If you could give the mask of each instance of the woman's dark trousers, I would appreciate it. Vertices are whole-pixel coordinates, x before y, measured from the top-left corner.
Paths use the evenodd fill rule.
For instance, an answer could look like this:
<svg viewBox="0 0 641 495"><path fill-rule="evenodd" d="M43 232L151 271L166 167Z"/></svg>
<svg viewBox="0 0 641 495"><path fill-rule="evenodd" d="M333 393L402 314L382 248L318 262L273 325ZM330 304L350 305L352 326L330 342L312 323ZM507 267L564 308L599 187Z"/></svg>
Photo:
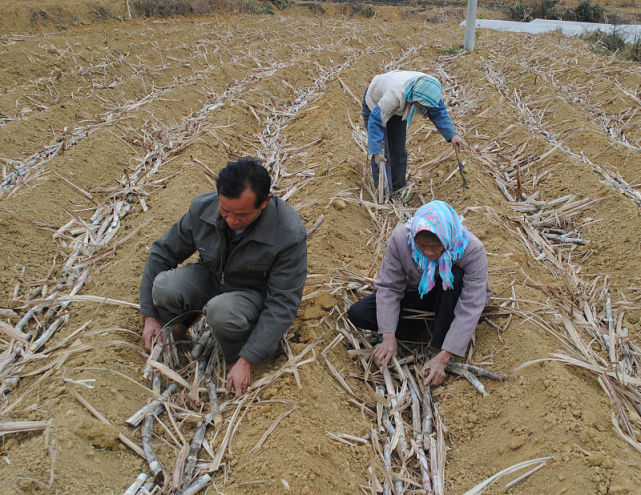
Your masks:
<svg viewBox="0 0 641 495"><path fill-rule="evenodd" d="M426 329L426 321L422 319L410 319L404 318L414 314L407 309L434 312L435 316L431 328L431 347L441 348L446 335L454 318L454 310L460 296L463 284L463 269L453 265L452 272L454 279L453 289L443 290L440 276L435 276L435 286L421 299L417 291L407 292L401 302L401 311L396 331L396 339L415 341L420 340ZM351 305L347 314L354 325L360 328L376 331L378 330L376 315L376 292Z"/></svg>

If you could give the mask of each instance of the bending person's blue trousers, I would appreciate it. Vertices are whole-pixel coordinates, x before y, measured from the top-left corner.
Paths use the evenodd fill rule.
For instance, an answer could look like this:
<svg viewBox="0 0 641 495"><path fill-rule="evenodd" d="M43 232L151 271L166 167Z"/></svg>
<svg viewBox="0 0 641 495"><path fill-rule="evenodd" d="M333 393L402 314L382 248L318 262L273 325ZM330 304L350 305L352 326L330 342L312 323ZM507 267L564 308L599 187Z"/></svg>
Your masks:
<svg viewBox="0 0 641 495"><path fill-rule="evenodd" d="M392 116L388 121L385 127L384 146L384 155L387 161L385 168L387 183L391 185L390 189L390 193L397 191L406 185L407 154L406 147L406 124L400 116ZM371 164L371 168L375 187L378 188L379 176L379 168L372 155ZM362 114L364 121L365 129L367 129L369 118L371 112L365 100L364 94L362 105Z"/></svg>

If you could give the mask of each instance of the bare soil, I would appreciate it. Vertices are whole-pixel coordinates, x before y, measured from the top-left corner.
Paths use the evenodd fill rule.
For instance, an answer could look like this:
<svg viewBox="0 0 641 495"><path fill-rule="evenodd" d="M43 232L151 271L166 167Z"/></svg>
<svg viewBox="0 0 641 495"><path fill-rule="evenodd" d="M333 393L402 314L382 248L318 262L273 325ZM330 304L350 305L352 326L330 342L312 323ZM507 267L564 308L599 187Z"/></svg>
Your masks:
<svg viewBox="0 0 641 495"><path fill-rule="evenodd" d="M331 374L320 353L334 338L343 301L328 282L341 267L372 278L378 269L384 246L378 240L385 214L390 229L396 217L381 211L378 225L357 199L369 177L363 170L366 157L351 133L360 123L360 98L373 75L394 68L426 71L440 76L454 123L471 148L466 154L469 189L461 188L451 148L427 121L413 124L408 140L410 180L417 180L409 206L415 208L433 198L444 199L465 215L468 226L487 246L495 305L507 297L549 305L551 293L567 284L525 249L520 239L485 212L490 207L506 218L515 215L481 156L486 152L505 165L527 156L534 165L524 190L550 200L573 192L580 198L605 198L584 214L580 234L589 244L573 248L571 256L586 280L609 275L613 302L628 304L623 323L634 342L641 336L641 204L608 183L594 165L618 175L637 193L641 190L641 66L598 55L581 39L480 31L474 53L457 52L463 36L460 11L440 10L434 24L400 9L379 7L376 19L345 15L329 6L325 15L300 6L271 15L219 15L147 20L90 22L84 2L55 2L83 22L34 28L27 14L6 4L0 47L0 151L6 171L80 128L85 134L41 168L40 174L17 188L8 188L0 199L0 305L23 315L33 288L55 285L71 247L53 234L73 217L89 222L93 212L147 153L162 145L168 149L155 177L160 182L145 189L146 212L136 195L113 242L125 241L94 263L81 293L137 303L140 280L149 245L186 211L192 198L213 188L192 156L216 171L236 157L278 150L281 173L275 191L295 207L309 229L322 213L325 220L309 239L309 276L305 299L287 338L295 354L317 339L313 361L298 368L300 384L287 372L265 390L256 406L247 408L222 467L206 493L359 493L368 485L375 452L369 444L352 447L332 440L326 432L366 436L372 421ZM565 349L562 342L527 319L515 318L500 332L483 322L478 326L471 362L511 374L508 382L487 382L489 397L482 397L465 381L451 376L434 393L447 428L446 493L462 493L491 475L519 461L552 455L545 468L510 489L510 493L633 494L641 487L640 453L616 433L610 416L617 411L591 372L547 359L512 372L519 365ZM0 421L50 420L50 431L4 435L0 442L0 493L122 493L148 465L117 439L119 432L140 443L140 433L123 422L152 397L141 374L146 358L140 341L141 319L135 307L78 301L68 305L69 320L44 347L42 357L21 371L21 384L0 403ZM327 356L355 392L367 396L359 363L339 344ZM62 378L95 380L93 389L76 388L112 425L102 424L68 392ZM72 342L85 345L47 357L47 351L87 323ZM177 453L174 443L157 440L161 461L171 468ZM294 406L256 453L250 451L277 417ZM256 368L257 380L285 364L281 356ZM277 141L265 141L276 118L282 123ZM631 415L632 427L638 438L641 418ZM488 492L505 493L501 482ZM202 111L210 103L222 103L212 111ZM180 430L192 431L196 424L184 423ZM216 446L221 436L208 437Z"/></svg>

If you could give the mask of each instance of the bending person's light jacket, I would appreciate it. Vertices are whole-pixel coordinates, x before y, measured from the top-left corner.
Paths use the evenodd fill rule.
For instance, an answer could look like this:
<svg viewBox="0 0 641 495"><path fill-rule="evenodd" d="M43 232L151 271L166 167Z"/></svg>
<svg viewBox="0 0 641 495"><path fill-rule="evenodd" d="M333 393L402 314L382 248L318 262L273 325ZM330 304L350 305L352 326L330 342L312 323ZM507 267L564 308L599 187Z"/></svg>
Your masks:
<svg viewBox="0 0 641 495"><path fill-rule="evenodd" d="M381 153L381 143L384 137L385 127L392 116L401 116L403 121L407 121L412 106L403 96L407 85L413 78L428 75L422 72L406 71L392 71L374 76L367 90L365 97L365 101L371 112L367 123L368 151L370 155ZM443 100L441 99L438 107L427 109L427 115L448 143L456 133L456 132Z"/></svg>
<svg viewBox="0 0 641 495"><path fill-rule="evenodd" d="M454 310L454 317L441 348L459 356L463 357L474 332L481 314L491 295L488 278L488 264L484 246L476 236L469 232L469 242L462 256L453 264L463 269L463 289ZM409 228L404 224L396 227L389 240L382 264L376 282L376 300L378 333L395 333L401 308L400 304L406 292L417 291L423 273L414 260L408 240Z"/></svg>

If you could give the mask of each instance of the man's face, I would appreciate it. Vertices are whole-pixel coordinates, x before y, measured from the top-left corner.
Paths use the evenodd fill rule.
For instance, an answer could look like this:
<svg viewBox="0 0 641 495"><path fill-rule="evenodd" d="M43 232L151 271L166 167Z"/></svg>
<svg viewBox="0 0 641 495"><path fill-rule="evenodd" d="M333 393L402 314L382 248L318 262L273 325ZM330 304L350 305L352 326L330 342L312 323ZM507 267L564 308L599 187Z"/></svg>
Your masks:
<svg viewBox="0 0 641 495"><path fill-rule="evenodd" d="M246 188L243 192L240 197L235 199L219 195L219 210L221 215L225 220L228 226L233 230L238 231L243 230L259 217L271 198L271 194L269 194L266 200L256 208L255 205L256 195L251 188Z"/></svg>

